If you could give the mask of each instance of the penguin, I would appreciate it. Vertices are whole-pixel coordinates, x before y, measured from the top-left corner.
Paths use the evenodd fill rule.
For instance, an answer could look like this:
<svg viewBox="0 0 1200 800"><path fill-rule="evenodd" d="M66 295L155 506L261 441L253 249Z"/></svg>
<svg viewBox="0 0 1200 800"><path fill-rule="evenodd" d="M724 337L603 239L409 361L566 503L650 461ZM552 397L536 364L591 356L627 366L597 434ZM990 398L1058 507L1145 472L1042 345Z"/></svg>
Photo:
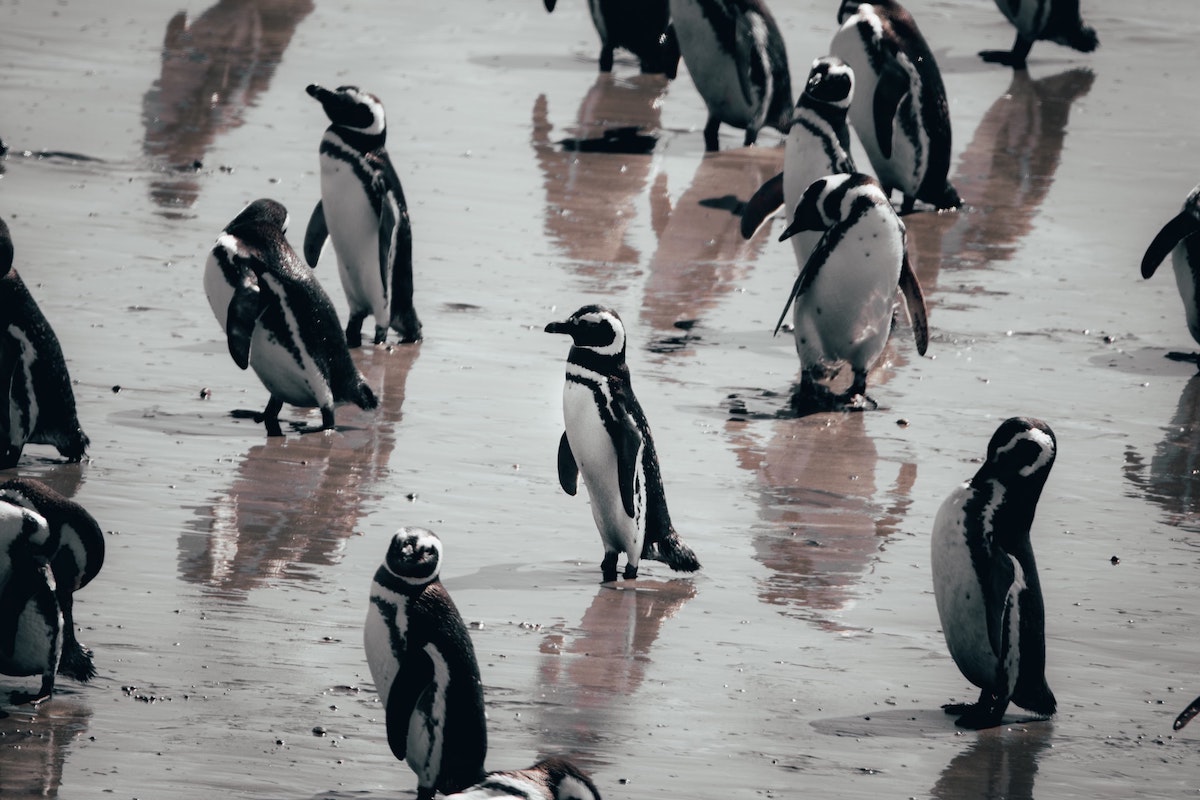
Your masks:
<svg viewBox="0 0 1200 800"><path fill-rule="evenodd" d="M848 114L879 180L890 197L894 189L903 193L902 214L913 211L917 199L943 210L961 208L962 200L948 179L951 151L951 126L946 93L937 62L911 14L894 0L879 0L869 3L844 0L837 16L841 26L832 39L830 51L853 69L857 88Z"/></svg>
<svg viewBox="0 0 1200 800"><path fill-rule="evenodd" d="M905 227L876 179L857 173L828 176L811 183L800 200L791 223L779 238L783 240L803 231L823 231L822 238L803 266L794 284L775 330L776 335L790 306L794 305L794 339L801 366L801 385L797 401L802 404L819 398L818 379L829 374L838 361L848 362L853 371L852 384L835 401L855 408L871 401L866 396L866 375L880 356L890 336L898 287L905 299L919 355L925 355L928 343L927 311L920 283L908 259Z"/></svg>
<svg viewBox="0 0 1200 800"><path fill-rule="evenodd" d="M295 406L321 408L321 427L308 430L330 430L335 424L334 404L350 402L367 411L378 407L377 398L353 362L339 324L336 309L310 270L305 268L285 238L288 214L283 205L270 199L257 199L240 212L217 239L206 262L204 282L213 313L226 330L230 354L241 370L251 366L270 394L269 402L257 421L262 421L269 436L283 435L277 418L284 402Z"/></svg>
<svg viewBox="0 0 1200 800"><path fill-rule="evenodd" d="M1181 211L1163 226L1146 250L1141 267L1142 276L1148 280L1170 252L1179 292L1183 301L1188 328L1194 340L1200 343L1200 280L1197 275L1200 270L1200 236L1194 235L1200 232L1200 185L1196 185L1186 198Z"/></svg>
<svg viewBox="0 0 1200 800"><path fill-rule="evenodd" d="M69 462L80 462L84 457L90 442L79 423L71 380L59 340L13 265L14 249L9 229L4 220L0 218L0 469L10 468L18 463L25 445L29 443L53 445Z"/></svg>
<svg viewBox="0 0 1200 800"><path fill-rule="evenodd" d="M636 579L641 558L664 561L672 570L690 572L700 569L699 559L673 528L667 507L659 463L648 421L633 392L626 360L626 332L615 310L601 305L585 305L563 321L548 323L544 332L571 336L573 343L567 358L563 403L565 430L559 442L557 465L560 485L568 495L576 495L580 473L588 490L592 512L606 552L601 564L603 582L617 580L617 558L622 551L626 556L623 578Z"/></svg>
<svg viewBox="0 0 1200 800"><path fill-rule="evenodd" d="M50 563L59 545L44 518L29 509L0 501L0 674L15 676L41 675L41 684L36 693L12 692L11 703L37 705L51 697L62 651L63 618L56 599L56 586Z"/></svg>
<svg viewBox="0 0 1200 800"><path fill-rule="evenodd" d="M811 183L827 175L857 172L850 150L850 138L847 114L854 92L854 70L833 55L814 59L803 91L794 108L792 125L786 140L783 172L768 180L748 201L742 215L741 230L743 238L750 239L768 216L783 205L788 221L792 218L802 195ZM804 232L790 237L798 265L802 268L820 239L819 232Z"/></svg>
<svg viewBox="0 0 1200 800"><path fill-rule="evenodd" d="M331 238L338 259L339 275L351 309L345 339L351 348L362 345L361 326L368 312L375 319L374 344L384 343L389 325L398 333L402 344L421 340L422 328L413 304L412 239L410 220L401 183L385 148L386 130L384 106L376 96L349 85L331 91L315 84L307 86L307 93L321 103L331 123L324 133L319 148L322 198L312 211L304 239L304 254L308 265L316 267L326 238Z"/></svg>
<svg viewBox="0 0 1200 800"><path fill-rule="evenodd" d="M466 627L454 603L439 578L443 549L440 537L425 528L405 527L394 532L384 559L374 575L364 629L364 645L369 668L386 715L387 740L395 757L405 760L418 777L418 800L430 800L436 792L452 795L484 780L487 742L483 689L474 649Z"/></svg>
<svg viewBox="0 0 1200 800"><path fill-rule="evenodd" d="M612 72L615 49L619 47L629 51L639 59L641 73L646 74L662 74L672 80L676 77L680 54L678 42L670 18L668 0L589 0L589 11L602 44L599 59L599 72ZM547 12L553 12L558 0L543 0Z"/></svg>
<svg viewBox="0 0 1200 800"><path fill-rule="evenodd" d="M600 794L592 780L569 760L561 757L551 757L538 762L531 767L523 770L490 772L481 783L447 797L446 800L489 800L509 798L520 800L601 800Z"/></svg>
<svg viewBox="0 0 1200 800"><path fill-rule="evenodd" d="M942 706L948 714L957 715L956 725L974 730L998 726L1010 702L1046 718L1056 713L1056 700L1045 679L1044 604L1029 535L1037 504L1056 456L1056 437L1048 425L1039 419L1013 417L999 424L988 445L985 462L971 479L955 489L942 504L935 518L932 536L932 576L939 617L950 654L965 677L982 690L978 702Z"/></svg>
<svg viewBox="0 0 1200 800"><path fill-rule="evenodd" d="M1093 52L1099 45L1097 32L1082 20L1079 0L995 0L997 7L1018 31L1011 50L985 50L978 53L984 62L1001 64L1019 70L1026 69L1026 59L1035 41L1040 40L1052 41L1084 53Z"/></svg>
<svg viewBox="0 0 1200 800"><path fill-rule="evenodd" d="M770 126L786 134L790 126L792 95L785 43L776 22L763 0L670 0L670 12L683 60L708 109L708 117L704 132L706 150L711 152L719 150L718 129L722 122L745 130L744 147L754 144L761 129Z"/></svg>

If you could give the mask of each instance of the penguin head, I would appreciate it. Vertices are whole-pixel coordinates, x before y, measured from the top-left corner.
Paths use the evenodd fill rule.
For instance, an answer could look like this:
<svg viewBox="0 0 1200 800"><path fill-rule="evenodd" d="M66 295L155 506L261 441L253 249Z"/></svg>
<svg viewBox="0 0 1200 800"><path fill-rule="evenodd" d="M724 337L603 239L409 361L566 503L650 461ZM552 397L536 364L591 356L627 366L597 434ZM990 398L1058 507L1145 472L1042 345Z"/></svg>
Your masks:
<svg viewBox="0 0 1200 800"><path fill-rule="evenodd" d="M809 185L797 205L791 222L779 237L781 242L802 231L825 231L837 223L849 217L853 206L863 203L891 205L876 178L860 173L843 173L820 178Z"/></svg>
<svg viewBox="0 0 1200 800"><path fill-rule="evenodd" d="M625 356L626 340L623 324L617 312L609 307L598 305L588 305L579 309L564 321L550 323L544 328L545 332L571 335L575 347L593 351L601 355L616 356Z"/></svg>
<svg viewBox="0 0 1200 800"><path fill-rule="evenodd" d="M321 103L332 125L362 134L381 137L385 135L386 125L384 106L377 96L361 90L355 86L342 86L332 91L315 84L307 86L306 92Z"/></svg>
<svg viewBox="0 0 1200 800"><path fill-rule="evenodd" d="M225 229L225 233L229 234L249 247L257 249L282 239L289 222L289 216L285 207L277 201L267 198L261 198L250 203L233 219Z"/></svg>
<svg viewBox="0 0 1200 800"><path fill-rule="evenodd" d="M854 74L852 69L840 59L834 56L825 56L814 60L804 90L798 103L827 105L842 109L848 109L853 99L854 87Z"/></svg>
<svg viewBox="0 0 1200 800"><path fill-rule="evenodd" d="M1020 482L1028 483L1038 490L1045 482L1056 457L1057 444L1055 434L1045 422L1034 418L1014 417L1003 422L997 429L989 442L985 464L980 469L981 474L1000 481L1007 486Z"/></svg>
<svg viewBox="0 0 1200 800"><path fill-rule="evenodd" d="M8 274L12 265L14 253L10 232L4 220L0 217L0 279Z"/></svg>
<svg viewBox="0 0 1200 800"><path fill-rule="evenodd" d="M442 544L439 537L430 530L417 527L401 527L392 537L383 565L389 572L405 583L417 587L426 585L437 579L440 573L440 565L442 553Z"/></svg>
<svg viewBox="0 0 1200 800"><path fill-rule="evenodd" d="M857 13L858 7L862 4L862 0L843 0L839 7L837 18L839 24L844 24L847 19Z"/></svg>
<svg viewBox="0 0 1200 800"><path fill-rule="evenodd" d="M567 759L560 757L552 757L543 760L534 765L530 771L545 773L548 787L554 800L601 800L598 790L590 778Z"/></svg>
<svg viewBox="0 0 1200 800"><path fill-rule="evenodd" d="M98 573L103 565L105 550L104 536L96 520L79 504L61 494L43 482L29 478L16 478L0 484L0 502L29 510L43 518L51 531L51 540L56 551L52 555L52 569L60 586L69 580L73 591L87 585Z"/></svg>

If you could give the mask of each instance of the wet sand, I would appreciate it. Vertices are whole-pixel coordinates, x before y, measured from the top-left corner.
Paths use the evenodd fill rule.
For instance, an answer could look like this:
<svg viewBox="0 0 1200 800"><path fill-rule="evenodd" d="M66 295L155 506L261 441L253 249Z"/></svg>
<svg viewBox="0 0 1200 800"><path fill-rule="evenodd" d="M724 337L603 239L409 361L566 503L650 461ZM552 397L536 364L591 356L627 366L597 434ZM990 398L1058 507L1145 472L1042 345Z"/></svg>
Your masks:
<svg viewBox="0 0 1200 800"><path fill-rule="evenodd" d="M446 542L445 582L472 628L489 706L489 769L522 768L544 754L569 754L590 771L605 797L1184 797L1200 787L1200 730L1170 724L1200 689L1199 573L1200 376L1164 353L1194 350L1169 269L1144 282L1137 269L1146 246L1198 179L1193 152L1200 119L1190 86L1200 19L1186 0L1130 8L1113 0L1084 3L1102 48L1089 56L1038 43L1026 75L980 63L976 50L1008 46L1013 33L990 2L910 2L943 70L954 124L953 178L969 210L906 217L911 251L930 303L929 356L898 335L869 385L879 411L794 418L781 413L798 367L790 338L770 336L796 268L777 221L745 243L728 208L780 167L782 152L770 131L750 150L725 129L720 154L703 154L704 108L685 71L669 86L620 55L613 77L596 75L597 40L583 3L479 3L186 2L190 30L159 2L74 2L0 7L0 134L14 151L0 166L0 212L13 230L17 267L57 331L71 370L92 459L65 465L50 448L30 446L13 474L41 478L86 505L107 533L108 562L75 604L81 639L95 650L99 678L85 686L65 678L41 708L1 707L0 792L3 796L339 798L411 797L416 779L391 753L360 643L368 583L396 526L428 525ZM389 111L389 148L410 202L423 344L355 354L383 403L373 415L342 407L336 433L272 439L230 410L262 408L267 396L254 375L236 370L202 292L201 268L212 239L248 200L271 195L290 208L295 245L318 195L316 146L326 121L304 85L356 83L381 96ZM939 629L929 573L929 528L942 499L973 472L997 423L1017 413L1047 419L1061 445L1033 530L1047 609L1048 679L1060 702L1054 720L1028 723L1015 707L1002 729L963 734L938 706L977 695L949 660ZM705 564L693 578L647 563L635 585L599 586L600 546L584 498L563 495L554 474L565 341L542 333L543 325L595 300L616 306L628 324L634 385L654 427L674 522ZM829 2L774 3L797 84L834 30ZM650 155L563 153L557 141L637 124L659 137ZM346 316L330 252L317 273ZM20 150L77 152L97 160L21 157ZM312 422L317 415L285 407L285 421ZM28 685L0 676L0 693Z"/></svg>

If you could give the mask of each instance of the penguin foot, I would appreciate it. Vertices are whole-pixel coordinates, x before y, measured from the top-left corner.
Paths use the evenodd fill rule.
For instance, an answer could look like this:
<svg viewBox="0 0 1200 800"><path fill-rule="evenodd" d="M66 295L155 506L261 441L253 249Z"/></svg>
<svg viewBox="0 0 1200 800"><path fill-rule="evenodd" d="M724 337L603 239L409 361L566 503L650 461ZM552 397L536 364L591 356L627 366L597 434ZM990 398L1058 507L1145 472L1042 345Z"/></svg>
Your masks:
<svg viewBox="0 0 1200 800"><path fill-rule="evenodd" d="M398 334L400 343L413 343L422 340L422 325L414 310L410 308L405 311L398 312L394 309L390 323L390 327Z"/></svg>
<svg viewBox="0 0 1200 800"><path fill-rule="evenodd" d="M977 53L983 61L987 63L994 63L1013 68L1015 70L1022 70L1026 69L1026 64L1025 57L1015 54L1011 51L1001 50L984 50Z"/></svg>
<svg viewBox="0 0 1200 800"><path fill-rule="evenodd" d="M612 582L617 580L618 575L616 567L617 557L616 552L606 553L601 565L602 575L602 582Z"/></svg>
<svg viewBox="0 0 1200 800"><path fill-rule="evenodd" d="M705 148L707 152L715 152L719 150L719 143L718 130L721 122L718 118L710 116L704 130Z"/></svg>
<svg viewBox="0 0 1200 800"><path fill-rule="evenodd" d="M356 348L361 346L362 342L361 330L353 330L348 327L345 333L348 348Z"/></svg>
<svg viewBox="0 0 1200 800"><path fill-rule="evenodd" d="M959 716L955 723L957 727L972 730L982 730L1000 725L1008 702L981 702L971 704L947 704L942 706L943 710L948 714Z"/></svg>
<svg viewBox="0 0 1200 800"><path fill-rule="evenodd" d="M23 691L13 691L10 696L10 701L12 705L23 705L28 704L35 707L40 705L51 697L52 691L43 687L37 694Z"/></svg>
<svg viewBox="0 0 1200 800"><path fill-rule="evenodd" d="M623 578L626 580L636 580L638 573L638 567L630 564L626 564L623 574Z"/></svg>
<svg viewBox="0 0 1200 800"><path fill-rule="evenodd" d="M386 341L387 333L387 328L382 326L376 325L373 340L373 344L377 345L382 344Z"/></svg>

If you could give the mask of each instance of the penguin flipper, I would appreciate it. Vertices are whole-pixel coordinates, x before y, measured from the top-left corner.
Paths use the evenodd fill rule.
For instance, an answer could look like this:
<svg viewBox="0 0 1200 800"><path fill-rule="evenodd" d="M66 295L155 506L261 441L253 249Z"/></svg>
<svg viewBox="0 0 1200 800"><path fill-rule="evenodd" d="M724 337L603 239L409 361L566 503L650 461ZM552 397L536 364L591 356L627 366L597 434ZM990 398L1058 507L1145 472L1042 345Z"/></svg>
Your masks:
<svg viewBox="0 0 1200 800"><path fill-rule="evenodd" d="M328 230L323 208L323 201L319 200L315 206L308 223L304 237L303 250L306 263L311 267L316 267L328 234Z"/></svg>
<svg viewBox="0 0 1200 800"><path fill-rule="evenodd" d="M1164 225L1149 246L1144 256L1141 266L1141 273L1144 278L1150 278L1169 253L1184 239L1200 231L1200 221L1187 212L1181 212Z"/></svg>
<svg viewBox="0 0 1200 800"><path fill-rule="evenodd" d="M241 370L248 369L252 338L260 310L260 292L257 286L252 287L243 285L237 288L229 304L226 328L229 352L235 363Z"/></svg>
<svg viewBox="0 0 1200 800"><path fill-rule="evenodd" d="M796 279L790 292L788 299L775 327L773 335L777 335L789 309L794 301L798 298L810 287L830 253L830 235L828 231L818 243Z"/></svg>
<svg viewBox="0 0 1200 800"><path fill-rule="evenodd" d="M408 749L408 737L412 715L418 710L418 705L423 694L433 681L434 675L432 660L422 647L413 647L411 641L390 690L386 711L386 726L389 746L396 758L402 761L406 760Z"/></svg>
<svg viewBox="0 0 1200 800"><path fill-rule="evenodd" d="M892 155L895 117L900 104L906 95L911 91L909 77L903 67L896 60L889 60L880 72L873 99L873 111L876 139L883 157L889 159Z"/></svg>
<svg viewBox="0 0 1200 800"><path fill-rule="evenodd" d="M742 212L740 231L743 239L751 239L769 215L773 213L784 204L783 187L783 174L779 173L765 182L752 196L746 204Z"/></svg>
<svg viewBox="0 0 1200 800"><path fill-rule="evenodd" d="M575 496L578 489L578 467L565 432L561 436L558 449L557 464L559 481L562 488L568 495Z"/></svg>
<svg viewBox="0 0 1200 800"><path fill-rule="evenodd" d="M922 289L916 274L912 267L905 247L899 279L899 287L904 296L911 320L917 348L919 354L924 355L927 349L929 336L928 332L927 309Z"/></svg>
<svg viewBox="0 0 1200 800"><path fill-rule="evenodd" d="M627 414L619 422L619 427L613 440L617 451L618 484L625 513L631 518L636 518L636 498L639 462L642 456L643 438L633 417Z"/></svg>
<svg viewBox="0 0 1200 800"><path fill-rule="evenodd" d="M1200 713L1200 697L1197 697L1191 704L1180 713L1174 722L1173 726L1173 730L1178 731L1188 724L1192 719Z"/></svg>

